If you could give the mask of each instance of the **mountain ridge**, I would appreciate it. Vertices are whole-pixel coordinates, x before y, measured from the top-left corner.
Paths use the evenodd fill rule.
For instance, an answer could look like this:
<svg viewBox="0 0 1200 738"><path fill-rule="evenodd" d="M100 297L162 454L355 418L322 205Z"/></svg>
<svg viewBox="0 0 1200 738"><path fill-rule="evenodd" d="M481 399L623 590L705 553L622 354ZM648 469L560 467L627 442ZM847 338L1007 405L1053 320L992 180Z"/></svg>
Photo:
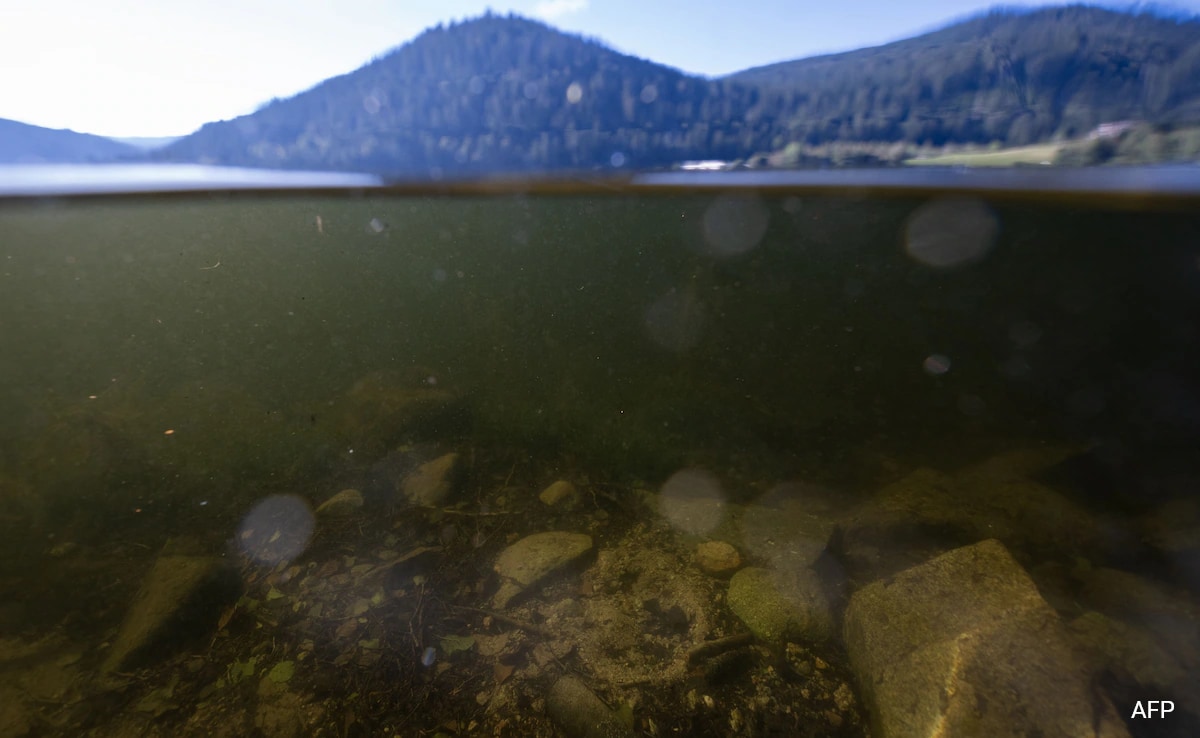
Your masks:
<svg viewBox="0 0 1200 738"><path fill-rule="evenodd" d="M0 163L11 164L82 163L110 161L123 158L139 156L139 152L135 147L101 136L77 132L67 129L52 129L0 118Z"/></svg>
<svg viewBox="0 0 1200 738"><path fill-rule="evenodd" d="M1139 120L1166 126L1200 123L1200 21L1196 17L1075 5L1035 9L992 9L913 37L877 46L761 66L710 79L615 50L599 39L565 32L533 19L494 13L430 28L352 72L329 78L296 95L270 101L251 114L206 124L194 133L148 154L151 160L282 168L357 170L417 178L484 173L665 167L687 159L760 160L773 151L843 142L937 146L949 144L1014 145L1082 136L1106 121Z"/></svg>
<svg viewBox="0 0 1200 738"><path fill-rule="evenodd" d="M1083 135L1105 121L1132 119L1171 124L1200 122L1200 22L1078 5L1019 11L995 10L920 36L862 50L796 60L709 79L615 51L602 43L518 16L488 15L431 29L359 69L233 121L214 123L160 152L167 159L256 166L350 168L413 177L476 173L662 167L687 159L745 159L788 147L842 141L939 145L958 143L1017 145Z"/></svg>

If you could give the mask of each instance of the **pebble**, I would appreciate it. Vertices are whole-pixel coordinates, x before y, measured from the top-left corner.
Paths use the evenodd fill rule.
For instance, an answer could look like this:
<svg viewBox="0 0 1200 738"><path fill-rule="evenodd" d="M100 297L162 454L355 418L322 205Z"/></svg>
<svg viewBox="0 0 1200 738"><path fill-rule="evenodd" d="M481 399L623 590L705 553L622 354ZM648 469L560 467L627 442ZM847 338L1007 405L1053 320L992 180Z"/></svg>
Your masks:
<svg viewBox="0 0 1200 738"><path fill-rule="evenodd" d="M717 576L729 575L741 566L741 559L736 549L731 545L722 541L709 541L697 545L695 557L698 566L707 573Z"/></svg>
<svg viewBox="0 0 1200 738"><path fill-rule="evenodd" d="M569 506L575 503L578 498L578 493L575 487L571 482L564 480L558 480L544 489L539 495L539 499L543 504L553 507L561 504L565 506Z"/></svg>

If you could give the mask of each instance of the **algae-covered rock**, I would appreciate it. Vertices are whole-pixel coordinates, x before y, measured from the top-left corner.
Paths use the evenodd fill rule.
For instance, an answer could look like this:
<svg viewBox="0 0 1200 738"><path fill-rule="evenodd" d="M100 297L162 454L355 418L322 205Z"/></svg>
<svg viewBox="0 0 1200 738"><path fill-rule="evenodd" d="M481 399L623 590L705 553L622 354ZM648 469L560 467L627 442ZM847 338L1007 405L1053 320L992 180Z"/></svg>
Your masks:
<svg viewBox="0 0 1200 738"><path fill-rule="evenodd" d="M698 566L704 571L715 576L728 576L741 566L741 559L736 549L731 545L723 541L707 541L697 545L695 559Z"/></svg>
<svg viewBox="0 0 1200 738"><path fill-rule="evenodd" d="M748 567L731 577L727 598L728 605L757 637L768 642L778 642L784 639L815 641L827 640L833 633L833 618L830 605L819 577L812 569L804 568L781 572L758 567Z"/></svg>

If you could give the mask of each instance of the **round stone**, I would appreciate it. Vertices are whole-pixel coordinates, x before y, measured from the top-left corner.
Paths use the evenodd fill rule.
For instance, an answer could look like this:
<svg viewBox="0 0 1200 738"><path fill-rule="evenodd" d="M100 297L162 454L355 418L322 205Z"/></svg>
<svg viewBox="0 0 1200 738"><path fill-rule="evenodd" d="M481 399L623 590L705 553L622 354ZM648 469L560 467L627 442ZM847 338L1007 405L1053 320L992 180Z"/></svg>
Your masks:
<svg viewBox="0 0 1200 738"><path fill-rule="evenodd" d="M740 557L736 549L731 545L722 541L708 541L698 545L696 551L696 561L698 566L707 573L718 576L729 575L740 567L741 563Z"/></svg>

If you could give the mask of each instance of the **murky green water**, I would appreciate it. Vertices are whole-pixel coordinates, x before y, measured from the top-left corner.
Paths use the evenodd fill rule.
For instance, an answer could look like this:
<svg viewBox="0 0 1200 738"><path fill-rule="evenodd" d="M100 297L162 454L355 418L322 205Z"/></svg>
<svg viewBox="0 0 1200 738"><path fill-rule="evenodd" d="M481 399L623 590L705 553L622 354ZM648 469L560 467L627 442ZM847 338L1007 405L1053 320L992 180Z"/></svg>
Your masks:
<svg viewBox="0 0 1200 738"><path fill-rule="evenodd" d="M939 723L958 735L1188 735L1200 721L1199 500L1200 218L1194 209L1121 210L969 198L802 196L698 193L678 196L277 197L11 202L0 211L0 592L0 719L17 735L582 735L609 720L612 735L919 735ZM1135 715L1150 699L1175 705L1155 722ZM318 506L346 488L340 506Z"/></svg>

